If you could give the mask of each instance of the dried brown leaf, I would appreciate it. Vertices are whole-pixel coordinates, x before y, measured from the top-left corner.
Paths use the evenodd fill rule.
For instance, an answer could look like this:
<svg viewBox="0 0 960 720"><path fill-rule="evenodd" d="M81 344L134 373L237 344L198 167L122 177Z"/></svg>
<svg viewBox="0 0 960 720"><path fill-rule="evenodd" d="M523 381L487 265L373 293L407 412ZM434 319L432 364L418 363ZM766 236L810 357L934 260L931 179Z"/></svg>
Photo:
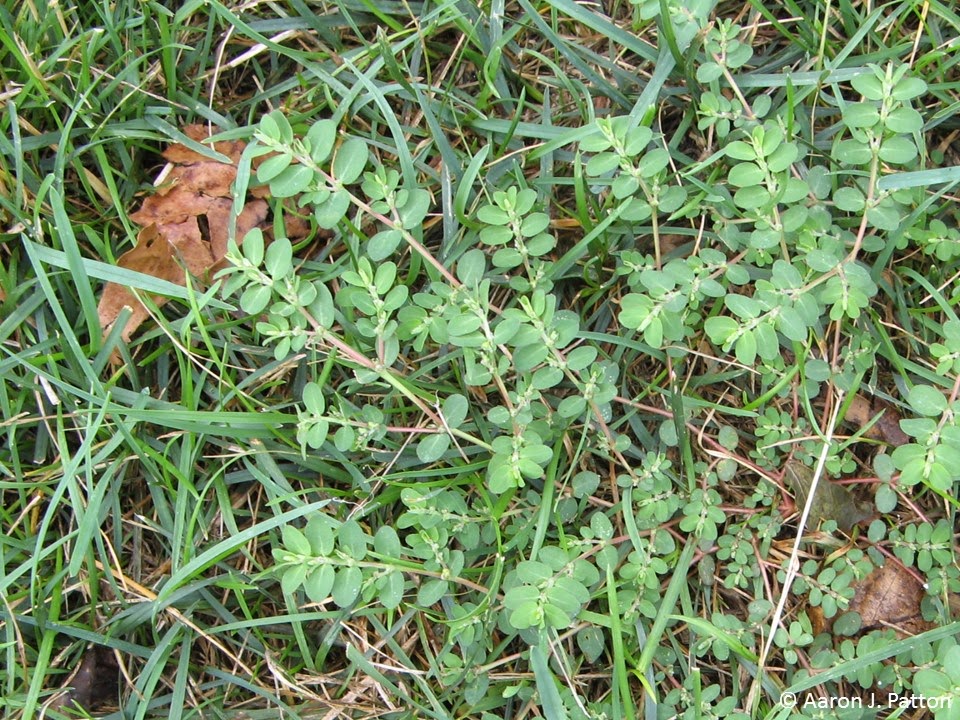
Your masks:
<svg viewBox="0 0 960 720"><path fill-rule="evenodd" d="M929 626L923 618L919 607L924 596L924 590L920 581L900 564L894 561L889 561L883 566L876 569L856 586L856 593L849 606L849 610L858 613L861 617L863 630L892 627L902 635L911 635L928 630Z"/></svg>
<svg viewBox="0 0 960 720"><path fill-rule="evenodd" d="M815 496L811 504L810 519L815 527L820 521L835 520L839 528L845 532L849 532L855 524L869 518L873 513L870 507L857 501L848 489L841 485L832 482L826 477L821 477L817 485ZM795 495L799 510L807 503L815 472L798 460L789 460L785 464L783 477Z"/></svg>
<svg viewBox="0 0 960 720"><path fill-rule="evenodd" d="M183 145L177 144L167 148L162 155L174 165L164 172L165 182L155 195L146 198L140 209L130 215L131 220L145 227L138 235L138 245L118 259L117 265L184 286L187 273L203 280L223 261L227 250L229 222L233 204L231 186L236 177L236 164L246 145L239 141L214 142L214 149L229 157L233 165L214 161ZM104 290L98 309L101 326L106 333L126 305L133 311L122 332L123 340L128 340L149 314L128 288L109 282ZM237 219L236 236L239 244L250 229L264 225L268 212L267 203L260 198L248 201ZM183 129L187 136L199 143L210 136L202 125L190 125ZM166 300L161 297L153 297L158 306Z"/></svg>
<svg viewBox="0 0 960 720"><path fill-rule="evenodd" d="M868 438L883 441L895 447L908 443L909 439L901 429L899 425L900 415L893 406L877 398L870 400L860 394L852 399L845 416L845 420L856 427L866 426L878 413L882 413L875 423L863 435Z"/></svg>
<svg viewBox="0 0 960 720"><path fill-rule="evenodd" d="M895 408L888 403L878 399L874 399L873 406L874 412L883 412L877 423L877 427L879 427L882 438L890 445L896 447L909 443L910 439L903 431L900 426L901 417Z"/></svg>
<svg viewBox="0 0 960 720"><path fill-rule="evenodd" d="M182 165L186 165L201 162L211 162L211 159L182 144L178 143L172 145L162 152L163 157L170 162ZM243 141L235 140L219 141L212 143L212 149L230 158L231 162L235 165L239 162L240 157L246 146ZM206 141L217 132L217 128L201 124L190 124L183 127L183 133L190 139L202 144L209 145Z"/></svg>
<svg viewBox="0 0 960 720"><path fill-rule="evenodd" d="M140 232L137 246L120 257L117 262L118 266L150 275L157 278L184 285L184 268L200 272L214 263L209 249L193 238L200 235L196 218L190 218L179 224L166 226L166 236L161 236L156 225L151 225ZM104 331L108 332L124 307L130 307L132 311L122 333L123 340L128 341L132 334L149 315L145 307L127 287L114 283L107 283L98 306L99 318ZM165 303L165 297L153 296L154 302L159 305Z"/></svg>
<svg viewBox="0 0 960 720"><path fill-rule="evenodd" d="M165 195L172 189L179 186L187 187L192 192L207 196L224 198L231 197L231 185L236 177L236 166L223 164L212 161L206 161L188 165L178 165L173 167L167 175L163 184L156 190L159 196Z"/></svg>

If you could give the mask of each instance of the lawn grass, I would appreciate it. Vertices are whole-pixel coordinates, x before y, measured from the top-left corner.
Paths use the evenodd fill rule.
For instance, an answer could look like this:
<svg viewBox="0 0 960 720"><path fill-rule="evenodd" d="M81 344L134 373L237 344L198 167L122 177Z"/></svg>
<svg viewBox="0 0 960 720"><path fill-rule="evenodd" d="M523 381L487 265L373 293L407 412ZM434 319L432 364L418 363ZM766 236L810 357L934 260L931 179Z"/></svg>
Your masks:
<svg viewBox="0 0 960 720"><path fill-rule="evenodd" d="M829 718L811 700L851 699L850 717L898 716L886 693L956 699L955 707L911 709L900 717L960 718L955 611L960 584L955 548L960 420L960 321L956 314L960 242L955 223L958 13L942 2L612 2L604 6L563 0L467 2L186 2L175 11L158 2L23 4L0 9L0 379L0 514L0 696L5 717L66 716L62 688L87 687L72 698L108 717ZM323 200L303 201L312 232L292 239L292 258L263 282L287 314L240 299L260 270L175 284L117 267L141 230L130 216L155 189L165 147L186 141L187 123L209 123L222 136L288 153L318 179L371 172L334 188L348 206L329 230L315 225ZM151 315L130 340L99 323L98 296L109 281L137 287ZM298 139L323 120L336 128L336 149L310 166ZM281 178L264 181L274 194L269 231L280 248L295 209L278 200ZM278 315L301 322L304 345L277 352ZM285 281L329 287L316 303L283 296ZM531 197L510 235L510 187ZM350 138L362 139L363 162L343 160ZM93 690L81 670L110 681ZM270 135L285 117L291 138Z"/></svg>

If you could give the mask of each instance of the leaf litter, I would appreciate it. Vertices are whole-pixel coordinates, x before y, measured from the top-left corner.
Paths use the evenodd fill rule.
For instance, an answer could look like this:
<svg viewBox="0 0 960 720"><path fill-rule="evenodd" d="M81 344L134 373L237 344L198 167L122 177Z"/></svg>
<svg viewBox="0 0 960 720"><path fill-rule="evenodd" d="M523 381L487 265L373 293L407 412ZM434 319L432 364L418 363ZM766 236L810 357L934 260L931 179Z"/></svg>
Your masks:
<svg viewBox="0 0 960 720"><path fill-rule="evenodd" d="M138 234L136 247L122 255L117 262L118 266L182 285L186 284L187 273L203 281L222 263L226 254L233 200L231 187L237 175L237 166L245 145L241 140L212 142L213 149L230 159L229 163L220 162L179 143L169 146L161 155L169 162L158 178L159 186L155 194L146 198L139 209L130 215L131 220L144 228ZM109 332L125 306L133 310L120 334L126 342L149 315L145 306L127 287L116 283L107 283L98 307L99 320L104 333ZM263 188L252 190L236 222L236 240L239 245L250 230L265 225L269 209ZM206 125L192 124L182 128L185 135L193 141L204 142L212 135ZM153 296L152 300L158 307L167 301L163 296Z"/></svg>

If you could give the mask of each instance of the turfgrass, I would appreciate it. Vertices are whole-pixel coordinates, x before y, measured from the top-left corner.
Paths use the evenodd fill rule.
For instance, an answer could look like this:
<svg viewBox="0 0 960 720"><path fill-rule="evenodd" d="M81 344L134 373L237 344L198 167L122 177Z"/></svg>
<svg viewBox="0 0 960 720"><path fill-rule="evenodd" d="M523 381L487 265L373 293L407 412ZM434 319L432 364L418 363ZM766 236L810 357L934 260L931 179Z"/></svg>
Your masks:
<svg viewBox="0 0 960 720"><path fill-rule="evenodd" d="M948 3L578 3L568 0L465 2L185 2L13 4L0 10L0 126L0 423L2 700L6 717L55 716L56 695L84 660L114 682L79 700L116 718L177 717L788 717L793 711L779 700L784 689L807 697L865 699L878 692L957 698L939 717L960 717L953 610L960 584L955 547L960 326L955 313L959 247L955 209L958 16ZM302 324L312 339L301 351L276 353L261 313L243 313L239 295L166 285L115 267L140 230L130 219L187 123L210 123L234 138L267 143L267 114L287 118L298 137L319 120L333 119L338 139L363 138L372 169L396 170L399 188L430 197L415 228L402 226L403 201L373 196L372 185L349 184L350 211L333 229L296 240L290 267L273 275L321 282L340 292ZM96 304L104 280L172 296L127 344L119 327L102 333ZM495 192L530 187L536 203L519 214L556 238L556 246L520 233L505 240ZM492 370L479 356L481 318L498 329ZM758 156L747 145L765 120L783 136ZM612 117L637 146L601 140L596 120ZM808 485L853 479L825 508ZM367 307L396 286L407 289L383 320ZM399 248L384 254L371 237L394 230ZM808 185L788 203L775 196L795 179ZM907 72L883 90L874 69ZM867 615L887 595L905 596L904 604ZM340 583L320 593L324 562ZM391 260L397 277L364 277ZM568 336L548 358L538 352L558 336ZM489 280L488 295L455 294ZM431 311L452 293L448 314ZM307 444L308 425L325 430Z"/></svg>

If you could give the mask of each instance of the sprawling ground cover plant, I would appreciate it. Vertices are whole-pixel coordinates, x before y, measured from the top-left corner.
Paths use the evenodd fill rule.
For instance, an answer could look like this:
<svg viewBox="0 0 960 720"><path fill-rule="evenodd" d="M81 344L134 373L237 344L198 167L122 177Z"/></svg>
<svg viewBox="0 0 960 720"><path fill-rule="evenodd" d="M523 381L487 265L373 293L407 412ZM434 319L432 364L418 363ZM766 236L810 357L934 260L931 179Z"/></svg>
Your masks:
<svg viewBox="0 0 960 720"><path fill-rule="evenodd" d="M960 584L955 552L960 322L955 312L960 241L953 204L956 13L941 4L735 6L706 0L589 6L562 0L484 3L188 4L174 12L152 2L96 8L28 7L3 13L7 113L0 148L2 348L3 632L5 710L23 718L103 701L127 717L437 717L660 718L835 717L839 698L850 717L872 717L910 703L939 718L960 716L953 610ZM129 220L158 151L173 142L225 161L179 128L198 120L237 145L225 264L181 287L113 263L136 233ZM128 343L120 321L103 330L95 293L99 279L133 287L153 319ZM116 672L118 685L57 697L55 689ZM253 194L270 204L266 223L237 222ZM220 238L205 214L196 233ZM159 311L154 293L174 298Z"/></svg>

